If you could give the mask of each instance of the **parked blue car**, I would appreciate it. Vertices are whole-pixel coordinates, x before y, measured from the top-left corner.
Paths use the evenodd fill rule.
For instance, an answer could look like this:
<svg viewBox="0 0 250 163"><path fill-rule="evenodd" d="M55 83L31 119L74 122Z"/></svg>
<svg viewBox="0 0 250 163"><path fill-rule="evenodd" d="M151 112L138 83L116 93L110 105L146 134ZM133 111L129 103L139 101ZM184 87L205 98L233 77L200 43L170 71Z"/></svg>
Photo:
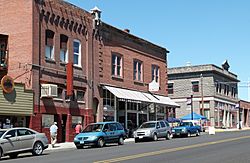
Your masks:
<svg viewBox="0 0 250 163"><path fill-rule="evenodd" d="M197 136L201 135L200 134L200 126L197 126L192 123L194 122L181 122L179 125L179 126L173 128L172 131L173 136L186 136L186 137L190 136L194 134Z"/></svg>
<svg viewBox="0 0 250 163"><path fill-rule="evenodd" d="M101 122L97 123L93 123L88 125L82 132L75 136L74 141L74 143L77 149L80 149L84 147L85 146L95 146L102 147L107 143L118 143L118 145L123 145L125 140L126 134L123 127L120 123L116 122Z"/></svg>

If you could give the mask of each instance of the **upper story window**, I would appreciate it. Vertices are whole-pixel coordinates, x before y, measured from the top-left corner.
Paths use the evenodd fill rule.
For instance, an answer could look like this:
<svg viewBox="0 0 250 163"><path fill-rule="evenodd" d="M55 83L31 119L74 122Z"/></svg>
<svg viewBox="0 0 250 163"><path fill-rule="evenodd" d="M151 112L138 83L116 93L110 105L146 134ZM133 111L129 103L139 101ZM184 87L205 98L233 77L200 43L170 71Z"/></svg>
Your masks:
<svg viewBox="0 0 250 163"><path fill-rule="evenodd" d="M112 75L115 76L122 77L122 57L120 55L116 54L112 54Z"/></svg>
<svg viewBox="0 0 250 163"><path fill-rule="evenodd" d="M79 40L74 40L73 42L74 56L74 65L77 66L81 67L81 44Z"/></svg>
<svg viewBox="0 0 250 163"><path fill-rule="evenodd" d="M174 83L168 83L168 94L173 94L174 92Z"/></svg>
<svg viewBox="0 0 250 163"><path fill-rule="evenodd" d="M62 34L60 36L60 62L62 62L67 63L68 61L68 47L67 45L68 41L68 37Z"/></svg>
<svg viewBox="0 0 250 163"><path fill-rule="evenodd" d="M84 96L85 92L81 90L77 90L76 95L77 101L84 101Z"/></svg>
<svg viewBox="0 0 250 163"><path fill-rule="evenodd" d="M152 66L152 80L155 80L155 82L159 83L159 66L153 65Z"/></svg>
<svg viewBox="0 0 250 163"><path fill-rule="evenodd" d="M192 88L193 92L199 92L199 81L193 81L192 84Z"/></svg>
<svg viewBox="0 0 250 163"><path fill-rule="evenodd" d="M8 66L7 65L7 55L6 42L8 41L2 40L0 40L0 67Z"/></svg>
<svg viewBox="0 0 250 163"><path fill-rule="evenodd" d="M133 79L139 81L143 81L143 73L142 62L137 60L134 60L134 63L133 68L134 72L133 77L134 75Z"/></svg>
<svg viewBox="0 0 250 163"><path fill-rule="evenodd" d="M45 58L48 59L54 60L54 32L50 30L46 30L46 34L45 45Z"/></svg>

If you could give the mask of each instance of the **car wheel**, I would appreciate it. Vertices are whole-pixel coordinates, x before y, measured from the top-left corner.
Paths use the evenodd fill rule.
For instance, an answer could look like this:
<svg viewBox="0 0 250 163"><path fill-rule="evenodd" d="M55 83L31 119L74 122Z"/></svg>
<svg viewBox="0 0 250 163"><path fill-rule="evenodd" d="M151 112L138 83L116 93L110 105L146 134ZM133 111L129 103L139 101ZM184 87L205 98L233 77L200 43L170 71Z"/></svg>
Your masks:
<svg viewBox="0 0 250 163"><path fill-rule="evenodd" d="M14 154L9 154L9 157L12 159L17 158L18 154L16 153L12 153Z"/></svg>
<svg viewBox="0 0 250 163"><path fill-rule="evenodd" d="M196 132L196 136L199 136L200 135L200 131L198 129Z"/></svg>
<svg viewBox="0 0 250 163"><path fill-rule="evenodd" d="M105 142L103 138L99 138L97 142L98 147L102 148L104 146Z"/></svg>
<svg viewBox="0 0 250 163"><path fill-rule="evenodd" d="M167 140L171 140L173 136L171 136L173 135L168 132L166 138Z"/></svg>
<svg viewBox="0 0 250 163"><path fill-rule="evenodd" d="M43 152L43 146L41 142L36 142L33 147L32 154L38 156L36 155L41 155Z"/></svg>
<svg viewBox="0 0 250 163"><path fill-rule="evenodd" d="M153 138L154 141L157 141L158 139L157 135L158 134L154 133Z"/></svg>
<svg viewBox="0 0 250 163"><path fill-rule="evenodd" d="M0 160L3 154L3 152L1 148L0 149Z"/></svg>
<svg viewBox="0 0 250 163"><path fill-rule="evenodd" d="M121 135L118 140L118 145L124 145L124 139Z"/></svg>

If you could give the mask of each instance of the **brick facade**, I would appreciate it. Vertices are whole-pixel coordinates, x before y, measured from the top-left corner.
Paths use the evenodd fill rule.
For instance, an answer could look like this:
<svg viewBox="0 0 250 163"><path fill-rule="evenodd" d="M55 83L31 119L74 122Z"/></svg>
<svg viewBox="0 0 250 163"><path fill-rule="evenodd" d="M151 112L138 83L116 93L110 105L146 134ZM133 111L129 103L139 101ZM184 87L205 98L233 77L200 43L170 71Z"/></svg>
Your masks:
<svg viewBox="0 0 250 163"><path fill-rule="evenodd" d="M42 1L34 0L9 0L11 1L0 0L0 8L2 12L0 14L1 23L0 28L0 34L4 34L8 36L9 63L8 74L15 78L15 82L24 83L26 87L34 91L34 114L27 118L29 120L28 127L32 128L40 132L45 132L49 138L49 127L44 127L44 116L51 115L58 124L58 142L68 141L72 141L74 137L74 127L72 123L74 116L82 117L84 126L92 122L99 121L103 121L103 85L110 85L122 88L147 92L148 86L152 79L152 65L157 65L159 69L160 90L156 94L167 96L166 85L167 81L166 56L168 52L166 49L139 38L127 32L120 30L102 22L97 26L93 26L93 15L86 11L64 1L60 0L46 0ZM67 80L67 74L66 63L60 61L61 39L62 35L67 37L67 42L68 62L74 62L74 48L73 41L77 39L80 43L80 66L73 66L73 88L75 92L75 98L70 100L66 100ZM123 58L123 77L119 79L111 76L111 59L112 53L119 53ZM53 84L58 86L62 91L60 98L41 98L41 84ZM141 60L143 64L143 82L138 82L133 80L133 59ZM53 45L54 56L51 60L45 57L46 45L48 42ZM84 91L84 101L77 101L77 91ZM53 33L53 41L48 39L48 31Z"/></svg>

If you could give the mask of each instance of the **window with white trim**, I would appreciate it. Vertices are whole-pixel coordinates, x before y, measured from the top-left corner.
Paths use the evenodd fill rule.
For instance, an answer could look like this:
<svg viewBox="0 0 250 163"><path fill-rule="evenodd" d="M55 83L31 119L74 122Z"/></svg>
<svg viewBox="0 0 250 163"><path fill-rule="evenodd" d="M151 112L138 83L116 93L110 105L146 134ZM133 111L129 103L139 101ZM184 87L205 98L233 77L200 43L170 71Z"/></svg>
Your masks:
<svg viewBox="0 0 250 163"><path fill-rule="evenodd" d="M79 40L74 40L73 43L73 47L74 53L73 62L75 66L81 67L81 44Z"/></svg>
<svg viewBox="0 0 250 163"><path fill-rule="evenodd" d="M54 32L50 30L46 30L46 34L44 35L46 35L45 42L45 58L47 59L54 60Z"/></svg>
<svg viewBox="0 0 250 163"><path fill-rule="evenodd" d="M67 45L68 41L68 37L65 35L61 34L60 37L60 62L67 63L68 61L68 50L67 46L68 47Z"/></svg>
<svg viewBox="0 0 250 163"><path fill-rule="evenodd" d="M120 55L116 54L112 54L112 74L113 76L122 77L122 57Z"/></svg>
<svg viewBox="0 0 250 163"><path fill-rule="evenodd" d="M138 60L134 60L134 65L133 66L134 72L133 76L135 77L133 79L137 81L143 81L143 71L142 62Z"/></svg>
<svg viewBox="0 0 250 163"><path fill-rule="evenodd" d="M159 66L155 65L152 65L152 80L155 80L155 82L159 83Z"/></svg>

